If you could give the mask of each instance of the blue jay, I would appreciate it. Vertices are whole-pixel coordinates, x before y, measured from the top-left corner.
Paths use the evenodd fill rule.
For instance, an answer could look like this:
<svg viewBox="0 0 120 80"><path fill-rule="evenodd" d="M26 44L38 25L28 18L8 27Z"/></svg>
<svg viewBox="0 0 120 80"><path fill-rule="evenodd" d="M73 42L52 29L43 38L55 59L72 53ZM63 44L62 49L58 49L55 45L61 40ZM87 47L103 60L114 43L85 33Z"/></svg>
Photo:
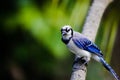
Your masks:
<svg viewBox="0 0 120 80"><path fill-rule="evenodd" d="M63 41L71 52L80 57L85 57L87 58L87 62L88 60L89 62L91 57L97 61L102 63L105 68L114 76L116 80L120 80L116 73L115 72L111 67L109 64L107 64L103 57L103 55L100 49L91 41L83 35L81 33L74 31L73 30L71 27L72 26L66 25L65 26L61 28L62 41Z"/></svg>

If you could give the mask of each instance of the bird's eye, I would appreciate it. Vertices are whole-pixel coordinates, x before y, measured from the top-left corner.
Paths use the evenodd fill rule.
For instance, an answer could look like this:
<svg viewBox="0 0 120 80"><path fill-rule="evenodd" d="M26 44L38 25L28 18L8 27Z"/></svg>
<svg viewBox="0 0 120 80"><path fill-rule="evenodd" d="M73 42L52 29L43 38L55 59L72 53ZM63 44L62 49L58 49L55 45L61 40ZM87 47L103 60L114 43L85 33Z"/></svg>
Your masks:
<svg viewBox="0 0 120 80"><path fill-rule="evenodd" d="M71 29L66 29L67 32L71 31L69 30Z"/></svg>
<svg viewBox="0 0 120 80"><path fill-rule="evenodd" d="M66 30L69 32L70 30L71 29Z"/></svg>

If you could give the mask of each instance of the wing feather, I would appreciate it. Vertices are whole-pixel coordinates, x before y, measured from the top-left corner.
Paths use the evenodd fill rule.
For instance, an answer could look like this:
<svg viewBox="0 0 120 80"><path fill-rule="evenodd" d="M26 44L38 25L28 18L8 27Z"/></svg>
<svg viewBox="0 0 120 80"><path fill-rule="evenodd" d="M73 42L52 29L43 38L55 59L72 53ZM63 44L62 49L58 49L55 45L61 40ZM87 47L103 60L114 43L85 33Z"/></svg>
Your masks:
<svg viewBox="0 0 120 80"><path fill-rule="evenodd" d="M72 39L76 46L80 48L81 49L85 50L91 53L95 54L99 56L103 56L103 55L100 49L92 42L86 38L82 37L83 38L77 37L73 37Z"/></svg>

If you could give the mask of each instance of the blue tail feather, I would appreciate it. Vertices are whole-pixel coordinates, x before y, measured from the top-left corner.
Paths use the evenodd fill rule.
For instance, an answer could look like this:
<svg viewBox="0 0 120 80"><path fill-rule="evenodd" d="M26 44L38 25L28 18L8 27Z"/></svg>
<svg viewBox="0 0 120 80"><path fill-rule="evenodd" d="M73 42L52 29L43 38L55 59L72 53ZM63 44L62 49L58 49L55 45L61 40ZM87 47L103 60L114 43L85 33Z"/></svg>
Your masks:
<svg viewBox="0 0 120 80"><path fill-rule="evenodd" d="M119 76L118 76L109 64L107 63L106 62L103 58L104 57L100 57L100 60L104 67L114 76L116 80L120 80Z"/></svg>

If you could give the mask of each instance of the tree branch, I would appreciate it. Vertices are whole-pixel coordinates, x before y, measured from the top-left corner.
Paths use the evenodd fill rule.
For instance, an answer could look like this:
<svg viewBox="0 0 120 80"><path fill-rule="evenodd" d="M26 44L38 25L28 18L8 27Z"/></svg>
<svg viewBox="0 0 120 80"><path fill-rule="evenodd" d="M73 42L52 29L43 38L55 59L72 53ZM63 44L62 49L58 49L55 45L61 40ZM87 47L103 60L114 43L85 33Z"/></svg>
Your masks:
<svg viewBox="0 0 120 80"><path fill-rule="evenodd" d="M112 1L113 0L95 0L93 1L91 6L87 17L84 25L83 28L82 34L89 38L91 41L94 41L98 30L101 19L104 12L107 7ZM71 79L69 80L85 80L86 76L87 69L85 65L81 65L83 64L81 60L80 60L76 62L76 60L80 59L80 58L76 56L75 59L75 63L73 65L73 71L71 75Z"/></svg>

